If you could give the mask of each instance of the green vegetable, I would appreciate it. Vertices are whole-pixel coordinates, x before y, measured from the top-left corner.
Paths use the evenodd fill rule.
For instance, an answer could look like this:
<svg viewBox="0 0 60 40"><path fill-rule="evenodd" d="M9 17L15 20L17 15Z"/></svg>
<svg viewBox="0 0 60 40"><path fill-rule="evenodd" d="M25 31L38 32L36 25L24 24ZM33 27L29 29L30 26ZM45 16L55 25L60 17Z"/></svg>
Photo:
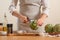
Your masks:
<svg viewBox="0 0 60 40"><path fill-rule="evenodd" d="M56 33L60 33L60 24L56 24L53 28L53 31Z"/></svg>
<svg viewBox="0 0 60 40"><path fill-rule="evenodd" d="M33 30L37 30L38 29L37 25L37 21L35 20L30 23L30 28Z"/></svg>
<svg viewBox="0 0 60 40"><path fill-rule="evenodd" d="M52 33L53 31L53 25L51 24L47 24L45 27L45 31L48 33Z"/></svg>

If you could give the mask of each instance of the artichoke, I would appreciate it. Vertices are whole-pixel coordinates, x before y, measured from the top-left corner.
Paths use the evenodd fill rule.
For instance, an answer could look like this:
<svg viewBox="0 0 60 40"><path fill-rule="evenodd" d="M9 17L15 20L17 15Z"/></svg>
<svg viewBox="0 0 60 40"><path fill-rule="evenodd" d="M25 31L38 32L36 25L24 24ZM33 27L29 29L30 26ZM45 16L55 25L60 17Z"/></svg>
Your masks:
<svg viewBox="0 0 60 40"><path fill-rule="evenodd" d="M38 29L37 24L37 20L35 20L30 23L30 28L34 30L37 30Z"/></svg>
<svg viewBox="0 0 60 40"><path fill-rule="evenodd" d="M52 33L53 31L53 25L51 24L47 24L45 27L46 34L47 33Z"/></svg>
<svg viewBox="0 0 60 40"><path fill-rule="evenodd" d="M60 24L56 24L53 28L53 31L56 33L60 33Z"/></svg>

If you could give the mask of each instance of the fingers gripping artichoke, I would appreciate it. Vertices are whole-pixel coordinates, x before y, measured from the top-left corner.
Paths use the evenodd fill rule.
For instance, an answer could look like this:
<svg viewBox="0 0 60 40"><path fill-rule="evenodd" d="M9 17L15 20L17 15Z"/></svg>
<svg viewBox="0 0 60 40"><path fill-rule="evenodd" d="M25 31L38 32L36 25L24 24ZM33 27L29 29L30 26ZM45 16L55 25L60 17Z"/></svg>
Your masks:
<svg viewBox="0 0 60 40"><path fill-rule="evenodd" d="M30 24L30 28L33 30L37 30L38 29L37 24L37 20L33 20Z"/></svg>

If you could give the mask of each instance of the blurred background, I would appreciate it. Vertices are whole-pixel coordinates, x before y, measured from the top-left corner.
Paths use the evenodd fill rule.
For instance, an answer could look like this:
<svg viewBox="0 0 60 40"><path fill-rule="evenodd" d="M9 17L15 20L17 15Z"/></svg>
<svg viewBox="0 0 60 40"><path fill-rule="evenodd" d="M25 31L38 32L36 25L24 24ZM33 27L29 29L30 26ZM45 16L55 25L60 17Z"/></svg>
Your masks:
<svg viewBox="0 0 60 40"><path fill-rule="evenodd" d="M49 15L45 22L44 23L43 27L45 24L56 24L60 23L60 7L59 3L60 5L60 0L49 0L49 8L50 6L49 11ZM4 13L6 13L7 17L8 23L12 23L13 25L13 30L17 30L17 25L18 27L17 22L18 24L17 19L17 18L11 15L11 14L8 9L9 6L12 0L0 0L0 23L3 23L4 19ZM19 3L18 1L17 11L19 12Z"/></svg>

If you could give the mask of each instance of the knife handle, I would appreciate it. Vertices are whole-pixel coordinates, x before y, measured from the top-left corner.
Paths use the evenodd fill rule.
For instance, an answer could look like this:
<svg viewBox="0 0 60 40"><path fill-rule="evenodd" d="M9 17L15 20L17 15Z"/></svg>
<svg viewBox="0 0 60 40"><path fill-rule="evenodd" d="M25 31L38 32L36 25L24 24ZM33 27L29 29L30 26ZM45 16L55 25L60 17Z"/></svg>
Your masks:
<svg viewBox="0 0 60 40"><path fill-rule="evenodd" d="M27 20L30 21L30 20L27 16Z"/></svg>

